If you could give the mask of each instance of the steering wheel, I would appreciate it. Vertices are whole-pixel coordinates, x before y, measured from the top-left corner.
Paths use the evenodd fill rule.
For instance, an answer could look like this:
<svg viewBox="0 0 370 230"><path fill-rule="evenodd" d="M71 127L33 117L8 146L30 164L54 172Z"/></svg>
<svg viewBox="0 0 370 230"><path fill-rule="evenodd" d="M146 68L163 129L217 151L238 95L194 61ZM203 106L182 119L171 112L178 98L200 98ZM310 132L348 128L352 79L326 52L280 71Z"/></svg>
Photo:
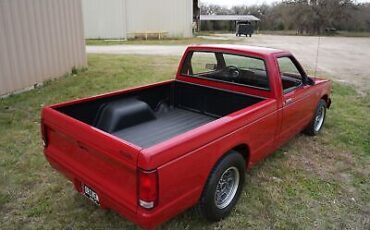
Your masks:
<svg viewBox="0 0 370 230"><path fill-rule="evenodd" d="M231 77L232 81L236 80L239 76L240 74L240 70L237 66L231 65L229 66L227 66L226 69L229 74Z"/></svg>

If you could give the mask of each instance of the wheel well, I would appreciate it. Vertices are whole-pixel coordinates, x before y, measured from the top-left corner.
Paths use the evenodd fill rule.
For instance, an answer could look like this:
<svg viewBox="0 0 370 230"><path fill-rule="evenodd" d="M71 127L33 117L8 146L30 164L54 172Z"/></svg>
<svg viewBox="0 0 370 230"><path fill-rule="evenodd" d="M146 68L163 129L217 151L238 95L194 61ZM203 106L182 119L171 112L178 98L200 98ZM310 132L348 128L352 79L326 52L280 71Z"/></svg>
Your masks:
<svg viewBox="0 0 370 230"><path fill-rule="evenodd" d="M241 144L231 149L238 152L242 155L246 162L246 166L248 166L249 158L249 147L245 144Z"/></svg>
<svg viewBox="0 0 370 230"><path fill-rule="evenodd" d="M322 96L321 99L325 100L327 107L328 108L329 108L331 103L329 98L328 95L326 95L326 94Z"/></svg>
<svg viewBox="0 0 370 230"><path fill-rule="evenodd" d="M204 188L208 182L209 178L209 176L214 168L224 157L230 153L230 151L235 151L239 153L244 158L245 162L246 169L248 169L249 159L249 147L245 144L241 144L234 147L221 156L215 163L212 167L210 172L208 174L205 184L203 185L203 189L202 194L204 190Z"/></svg>

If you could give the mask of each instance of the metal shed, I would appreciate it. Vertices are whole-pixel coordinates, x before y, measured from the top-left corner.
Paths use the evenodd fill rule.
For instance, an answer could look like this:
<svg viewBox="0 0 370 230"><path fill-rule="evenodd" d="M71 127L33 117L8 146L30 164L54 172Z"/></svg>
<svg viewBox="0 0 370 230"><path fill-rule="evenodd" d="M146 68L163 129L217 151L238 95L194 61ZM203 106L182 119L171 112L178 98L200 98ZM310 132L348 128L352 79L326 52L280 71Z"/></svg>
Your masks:
<svg viewBox="0 0 370 230"><path fill-rule="evenodd" d="M103 0L83 0L83 11L85 30L85 38L94 39L125 39L134 33L153 32L165 32L170 37L188 37L192 36L193 8L193 0Z"/></svg>
<svg viewBox="0 0 370 230"><path fill-rule="evenodd" d="M261 20L253 15L200 15L200 20L203 21L259 21Z"/></svg>
<svg viewBox="0 0 370 230"><path fill-rule="evenodd" d="M83 26L81 0L60 0L56 1L24 0L0 0L0 96L8 94L12 92L22 90L35 84L43 81L61 76L70 71L74 67L79 68L87 65L83 32Z"/></svg>
<svg viewBox="0 0 370 230"><path fill-rule="evenodd" d="M234 27L237 27L237 24L240 22L247 22L251 23L253 22L255 28L256 26L258 32L259 25L258 22L261 20L253 15L200 15L199 21L201 21L197 23L200 24L200 22L204 22L209 21L214 23L220 21L227 21L231 23L234 23ZM198 32L200 29L200 25L198 28Z"/></svg>

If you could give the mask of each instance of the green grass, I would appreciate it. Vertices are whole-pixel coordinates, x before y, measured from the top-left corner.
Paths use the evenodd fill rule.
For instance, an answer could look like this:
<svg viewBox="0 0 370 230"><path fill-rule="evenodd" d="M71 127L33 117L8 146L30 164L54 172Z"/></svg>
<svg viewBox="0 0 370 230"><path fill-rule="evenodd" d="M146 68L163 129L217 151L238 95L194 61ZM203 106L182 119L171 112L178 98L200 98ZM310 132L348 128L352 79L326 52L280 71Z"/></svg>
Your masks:
<svg viewBox="0 0 370 230"><path fill-rule="evenodd" d="M201 219L192 208L164 224L160 229L334 229L370 229L370 223L370 95L359 96L351 86L334 83L332 108L328 112L326 123L322 133L315 137L299 135L247 173L247 184L235 209L229 217L218 223L209 223ZM70 76L47 82L44 86L37 89L0 100L0 229L136 229L136 226L113 212L100 209L74 191L71 183L50 167L42 153L39 129L40 109L44 105L129 87L172 78L175 74L179 57L164 57L159 59L151 56L132 56L88 55L89 69Z"/></svg>

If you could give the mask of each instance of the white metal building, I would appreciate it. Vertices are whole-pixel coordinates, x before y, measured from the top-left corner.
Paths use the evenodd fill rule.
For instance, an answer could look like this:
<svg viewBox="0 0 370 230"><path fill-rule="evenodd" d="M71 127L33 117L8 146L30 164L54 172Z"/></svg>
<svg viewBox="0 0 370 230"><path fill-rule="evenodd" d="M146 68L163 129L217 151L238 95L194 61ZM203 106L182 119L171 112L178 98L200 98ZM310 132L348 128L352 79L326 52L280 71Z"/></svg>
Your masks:
<svg viewBox="0 0 370 230"><path fill-rule="evenodd" d="M83 32L82 9L81 0L56 0L52 1L46 0L0 0L0 96L24 89L46 80L62 76L66 73L70 72L73 67L79 68L87 66L85 48L85 44Z"/></svg>
<svg viewBox="0 0 370 230"><path fill-rule="evenodd" d="M166 32L168 37L188 37L192 36L193 8L193 0L83 0L83 7L85 38L99 38L103 39L128 38L132 33L155 32Z"/></svg>

